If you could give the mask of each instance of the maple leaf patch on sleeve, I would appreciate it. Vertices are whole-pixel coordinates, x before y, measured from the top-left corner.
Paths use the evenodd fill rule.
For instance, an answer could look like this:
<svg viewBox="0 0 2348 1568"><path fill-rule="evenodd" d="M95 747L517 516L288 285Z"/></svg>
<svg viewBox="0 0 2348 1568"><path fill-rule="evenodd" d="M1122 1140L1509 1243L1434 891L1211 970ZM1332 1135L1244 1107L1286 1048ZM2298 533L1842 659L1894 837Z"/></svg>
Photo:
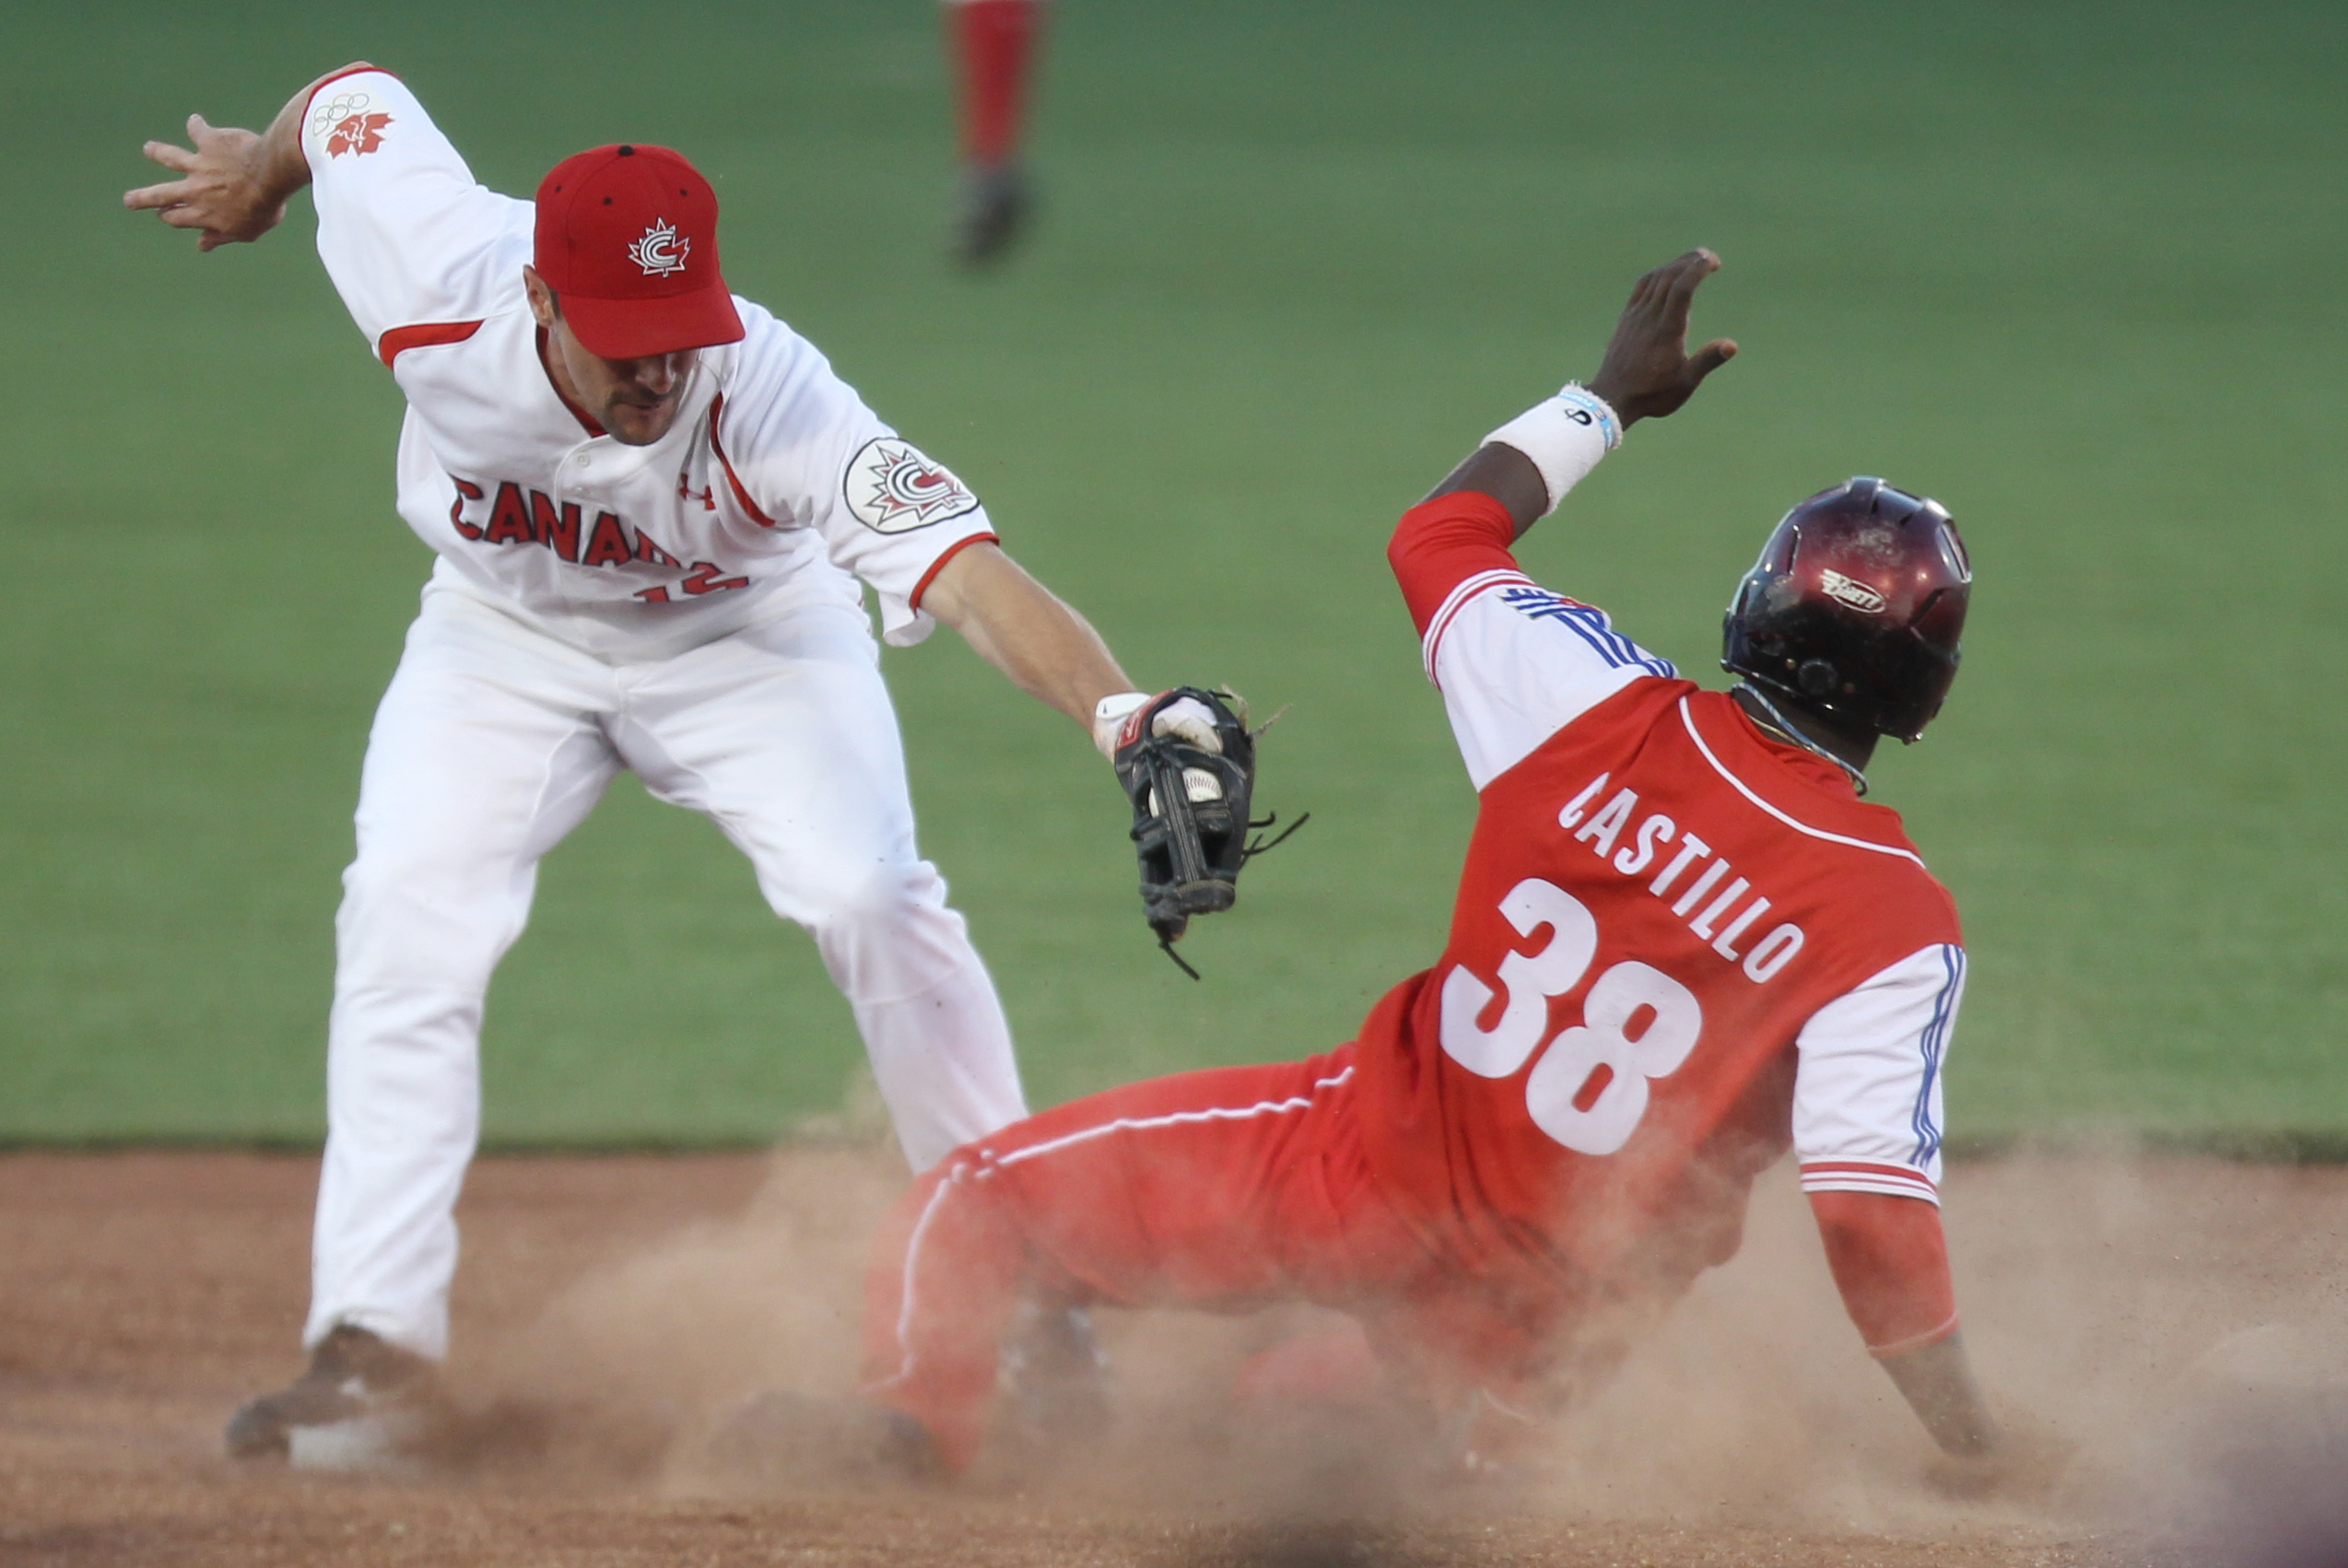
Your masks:
<svg viewBox="0 0 2348 1568"><path fill-rule="evenodd" d="M980 506L976 496L948 470L898 438L884 437L868 441L849 463L844 485L846 500L852 514L867 527L885 534L906 532L968 513Z"/></svg>

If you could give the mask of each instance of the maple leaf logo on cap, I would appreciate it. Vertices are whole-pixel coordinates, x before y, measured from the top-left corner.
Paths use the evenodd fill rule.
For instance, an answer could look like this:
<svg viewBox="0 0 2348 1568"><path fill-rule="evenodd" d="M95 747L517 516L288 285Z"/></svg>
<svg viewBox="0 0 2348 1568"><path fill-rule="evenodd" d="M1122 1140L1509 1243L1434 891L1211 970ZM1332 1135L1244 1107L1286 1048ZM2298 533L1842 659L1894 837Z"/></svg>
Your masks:
<svg viewBox="0 0 2348 1568"><path fill-rule="evenodd" d="M741 341L745 331L722 276L716 193L683 156L666 147L622 144L589 149L559 163L540 183L533 223L533 265L563 300L570 332L590 353L609 359L628 359Z"/></svg>
<svg viewBox="0 0 2348 1568"><path fill-rule="evenodd" d="M689 239L680 239L675 228L663 218L658 220L627 248L628 256L648 276L665 276L684 270L691 243Z"/></svg>

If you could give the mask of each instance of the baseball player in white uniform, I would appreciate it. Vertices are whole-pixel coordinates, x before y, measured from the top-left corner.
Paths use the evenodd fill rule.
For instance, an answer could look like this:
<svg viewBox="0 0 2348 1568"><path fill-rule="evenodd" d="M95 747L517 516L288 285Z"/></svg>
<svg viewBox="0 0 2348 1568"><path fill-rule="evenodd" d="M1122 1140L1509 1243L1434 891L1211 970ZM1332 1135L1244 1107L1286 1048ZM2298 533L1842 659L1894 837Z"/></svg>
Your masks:
<svg viewBox="0 0 2348 1568"><path fill-rule="evenodd" d="M663 147L616 144L567 158L527 203L484 189L400 78L357 64L303 88L262 135L188 122L193 149L150 142L144 151L179 177L124 197L214 246L262 236L302 184L313 186L321 258L356 322L408 399L397 455L397 509L439 557L370 736L343 906L328 1049L328 1132L314 1235L309 1374L240 1410L228 1433L237 1454L285 1453L297 1429L343 1422L421 1384L444 1352L459 1235L452 1214L479 1129L478 1034L491 971L525 924L539 860L586 815L618 770L631 767L657 797L706 813L750 860L770 907L809 930L852 1011L907 1158L916 1169L1025 1114L1007 1024L989 977L937 872L919 855L899 739L861 592L873 590L886 641L910 646L944 619L1020 686L1111 743L1120 720L1144 702L1090 626L1004 556L977 497L876 416L807 341L722 282L714 192L682 156ZM1159 727L1212 729L1178 708Z"/></svg>

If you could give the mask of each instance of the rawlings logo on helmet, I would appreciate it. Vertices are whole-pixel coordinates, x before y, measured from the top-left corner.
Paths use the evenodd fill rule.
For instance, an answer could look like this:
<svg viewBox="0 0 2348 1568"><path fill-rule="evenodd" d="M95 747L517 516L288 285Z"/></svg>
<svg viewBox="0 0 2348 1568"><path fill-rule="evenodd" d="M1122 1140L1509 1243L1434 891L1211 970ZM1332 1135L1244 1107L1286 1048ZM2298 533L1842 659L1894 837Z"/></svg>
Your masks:
<svg viewBox="0 0 2348 1568"><path fill-rule="evenodd" d="M1871 614L1880 614L1887 609L1887 600L1874 590L1828 568L1821 573L1821 589L1827 597L1849 608Z"/></svg>
<svg viewBox="0 0 2348 1568"><path fill-rule="evenodd" d="M628 247L628 257L648 276L666 276L685 269L691 244L690 239L680 239L675 228L663 218L658 220Z"/></svg>

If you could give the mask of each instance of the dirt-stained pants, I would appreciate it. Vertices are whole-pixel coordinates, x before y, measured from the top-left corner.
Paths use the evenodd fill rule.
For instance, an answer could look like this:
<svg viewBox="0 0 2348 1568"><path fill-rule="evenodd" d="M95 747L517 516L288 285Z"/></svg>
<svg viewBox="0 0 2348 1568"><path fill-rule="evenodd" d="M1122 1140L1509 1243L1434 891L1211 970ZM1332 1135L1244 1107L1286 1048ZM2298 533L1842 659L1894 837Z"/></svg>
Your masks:
<svg viewBox="0 0 2348 1568"><path fill-rule="evenodd" d="M1297 1063L1197 1071L1129 1085L1046 1112L960 1148L913 1186L877 1237L866 1285L864 1394L924 1422L957 1469L976 1455L996 1384L998 1343L1027 1291L1096 1303L1238 1311L1297 1298L1356 1314L1388 1367L1439 1398L1444 1385L1510 1389L1536 1365L1551 1318L1477 1289L1412 1231L1372 1183L1353 1116L1354 1047Z"/></svg>

